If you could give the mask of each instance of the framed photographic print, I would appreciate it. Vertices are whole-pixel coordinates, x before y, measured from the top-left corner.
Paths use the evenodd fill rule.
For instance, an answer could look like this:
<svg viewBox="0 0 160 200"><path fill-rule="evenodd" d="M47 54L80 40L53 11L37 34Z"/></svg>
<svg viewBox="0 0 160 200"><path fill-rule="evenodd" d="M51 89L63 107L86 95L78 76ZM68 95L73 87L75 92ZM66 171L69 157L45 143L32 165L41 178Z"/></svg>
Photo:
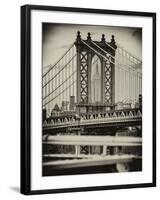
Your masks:
<svg viewBox="0 0 160 200"><path fill-rule="evenodd" d="M36 194L114 189L146 187L156 186L156 17L155 13L77 8L30 5L23 5L21 9L21 194Z"/></svg>

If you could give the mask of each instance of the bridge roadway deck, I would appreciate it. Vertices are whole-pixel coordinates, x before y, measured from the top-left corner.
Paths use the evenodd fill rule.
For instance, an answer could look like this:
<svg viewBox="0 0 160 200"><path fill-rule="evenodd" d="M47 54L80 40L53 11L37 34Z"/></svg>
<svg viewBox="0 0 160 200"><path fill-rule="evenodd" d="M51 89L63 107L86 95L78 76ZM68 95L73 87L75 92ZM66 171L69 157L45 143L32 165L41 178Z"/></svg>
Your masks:
<svg viewBox="0 0 160 200"><path fill-rule="evenodd" d="M104 146L102 145L115 146L137 146L142 145L142 138L138 137L134 137L128 136L130 137L124 136L86 136L66 136L60 135L56 136L48 135L44 135L43 138L43 144L54 144L71 145L97 145Z"/></svg>
<svg viewBox="0 0 160 200"><path fill-rule="evenodd" d="M102 157L103 156L99 157L99 156L92 158L75 159L69 160L70 159L54 161L44 162L43 165L45 167L51 167L60 169L63 168L73 168L82 167L93 166L106 165L110 165L120 163L127 163L132 162L133 159L138 157L134 155L129 155L126 154L122 155L109 155Z"/></svg>
<svg viewBox="0 0 160 200"><path fill-rule="evenodd" d="M77 122L66 122L53 124L49 124L43 125L43 129L46 130L55 129L59 129L72 127L76 127L76 126L89 128L104 127L124 126L128 126L141 125L142 123L142 117L139 117L135 116L133 117L129 117L121 118L123 117L111 118L107 118L90 120L92 119L86 120L81 120L78 125Z"/></svg>

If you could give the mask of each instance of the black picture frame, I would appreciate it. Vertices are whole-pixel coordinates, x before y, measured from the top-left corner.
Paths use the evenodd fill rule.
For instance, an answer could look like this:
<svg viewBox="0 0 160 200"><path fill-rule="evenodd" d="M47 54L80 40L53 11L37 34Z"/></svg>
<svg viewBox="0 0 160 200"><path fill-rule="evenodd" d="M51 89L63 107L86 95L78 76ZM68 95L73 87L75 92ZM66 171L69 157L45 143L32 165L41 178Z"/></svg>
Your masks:
<svg viewBox="0 0 160 200"><path fill-rule="evenodd" d="M124 189L130 188L151 187L156 187L156 13L131 11L111 10L95 9L83 8L61 7L48 6L38 5L25 5L21 7L21 184L21 193L26 195L41 194L57 193L74 192L86 191L101 190ZM31 118L32 120L31 111L31 85L32 87L31 78L31 17L31 10L57 11L85 13L115 15L134 16L151 17L153 24L152 30L153 36L152 43L153 53L152 73L153 83L153 103L152 107L153 117L153 133L152 131L153 139L153 149L152 156L153 154L152 167L153 168L152 175L152 183L128 184L123 185L103 186L86 187L72 188L67 188L43 190L31 190L31 128Z"/></svg>

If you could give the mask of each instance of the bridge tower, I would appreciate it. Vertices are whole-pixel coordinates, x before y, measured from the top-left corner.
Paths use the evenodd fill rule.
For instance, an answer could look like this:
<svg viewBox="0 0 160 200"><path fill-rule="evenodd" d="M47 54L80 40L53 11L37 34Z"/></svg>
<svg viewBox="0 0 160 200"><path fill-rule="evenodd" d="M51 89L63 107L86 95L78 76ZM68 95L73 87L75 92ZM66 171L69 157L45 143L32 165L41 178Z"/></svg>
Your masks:
<svg viewBox="0 0 160 200"><path fill-rule="evenodd" d="M96 110L93 108L98 106L101 110L102 110L107 107L112 107L115 102L115 61L114 56L115 58L116 43L113 34L110 42L106 42L105 36L103 33L102 36L101 41L93 41L89 32L86 40L81 39L80 31L77 32L77 37L75 43L77 54L77 108L78 106L80 113L83 109L84 112ZM101 96L99 105L94 105L91 101L91 80L92 60L96 54L100 61L101 75L101 88L99 88ZM107 57L109 59L104 59Z"/></svg>

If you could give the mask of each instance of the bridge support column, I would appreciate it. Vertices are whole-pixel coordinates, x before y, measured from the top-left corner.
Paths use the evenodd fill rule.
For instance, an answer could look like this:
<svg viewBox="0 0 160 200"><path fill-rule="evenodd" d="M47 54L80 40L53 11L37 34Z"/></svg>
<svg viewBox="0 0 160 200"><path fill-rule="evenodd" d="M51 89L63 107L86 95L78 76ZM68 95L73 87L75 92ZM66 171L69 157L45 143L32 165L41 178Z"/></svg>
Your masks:
<svg viewBox="0 0 160 200"><path fill-rule="evenodd" d="M78 158L80 152L79 149L80 149L79 145L76 145L75 148L75 154Z"/></svg>
<svg viewBox="0 0 160 200"><path fill-rule="evenodd" d="M80 53L77 49L77 103L79 104L81 101L81 72L80 69L81 71L80 66Z"/></svg>
<svg viewBox="0 0 160 200"><path fill-rule="evenodd" d="M111 100L112 104L116 103L115 102L115 64L112 64L115 62L115 59L111 58L111 60L113 63L111 63L111 75L112 79L111 88L112 93Z"/></svg>
<svg viewBox="0 0 160 200"><path fill-rule="evenodd" d="M106 60L102 59L101 64L101 103L104 104L105 102L105 79L104 75L105 73L105 61Z"/></svg>
<svg viewBox="0 0 160 200"><path fill-rule="evenodd" d="M91 95L91 60L92 58L90 53L88 53L88 75L87 73L88 79L88 103L91 103L92 102L91 97L92 93Z"/></svg>
<svg viewBox="0 0 160 200"><path fill-rule="evenodd" d="M109 52L106 55L100 51L103 55L101 55L101 89L100 87L101 93L101 102L102 104L106 103L106 105L112 106L115 102L115 63L114 65L115 60L114 58L115 54L115 50L117 47L115 43L114 37L112 34L112 38L108 45L105 41L104 33L102 36L102 40L100 42L96 42L93 49L93 41L92 41L90 33L88 33L87 40L82 40L81 37L79 30L77 33L77 38L75 44L77 51L77 104L80 105L80 104L87 105L88 103L92 103L91 84L91 80L92 56L96 55L97 50L99 53L99 49L103 49L105 52ZM105 55L106 59L103 59Z"/></svg>
<svg viewBox="0 0 160 200"><path fill-rule="evenodd" d="M77 94L77 103L79 104L81 101L81 38L80 31L78 31L77 34L76 43L75 41L76 46L77 56L77 92L76 90Z"/></svg>
<svg viewBox="0 0 160 200"><path fill-rule="evenodd" d="M107 146L105 145L103 145L102 156L106 156L106 152Z"/></svg>
<svg viewBox="0 0 160 200"><path fill-rule="evenodd" d="M112 34L111 45L113 48L111 51L112 58L111 56L110 60L111 58L111 64L110 62L111 68L111 75L112 79L111 86L112 95L111 98L112 106L115 102L115 49L117 48L115 44L114 34L113 36Z"/></svg>

